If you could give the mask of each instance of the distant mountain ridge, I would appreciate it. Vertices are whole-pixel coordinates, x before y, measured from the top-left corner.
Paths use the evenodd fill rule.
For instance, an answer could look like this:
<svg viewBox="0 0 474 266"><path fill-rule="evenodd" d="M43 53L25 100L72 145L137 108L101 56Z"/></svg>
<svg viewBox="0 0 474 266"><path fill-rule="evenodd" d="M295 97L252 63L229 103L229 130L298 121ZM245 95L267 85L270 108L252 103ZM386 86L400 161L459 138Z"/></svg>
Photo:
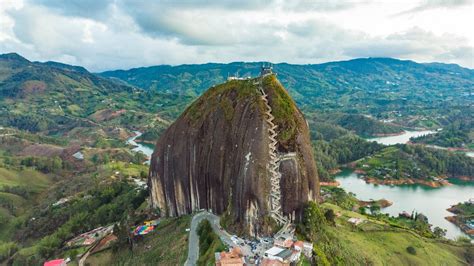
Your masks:
<svg viewBox="0 0 474 266"><path fill-rule="evenodd" d="M353 60L310 65L295 65L283 63L273 65L274 71L278 74L278 78L287 89L303 110L333 110L354 113L363 113L376 115L400 110L400 106L404 106L403 111L410 112L414 110L458 108L460 106L469 107L474 99L474 70L452 64L430 63L422 64L407 60L401 60L390 58L362 58ZM116 78L135 86L150 90L155 90L165 93L198 96L207 88L220 83L226 80L228 76L237 76L241 77L256 76L262 63L258 62L251 63L239 62L226 64L210 63L198 65L184 65L174 66L164 65L103 72L101 76Z"/></svg>
<svg viewBox="0 0 474 266"><path fill-rule="evenodd" d="M117 83L107 78L90 73L85 68L54 62L43 63L30 61L15 53L0 55L0 124L6 126L13 126L18 128L35 132L46 131L66 130L76 126L89 126L95 124L86 117L100 109L114 108L115 100L132 94L138 90L131 86Z"/></svg>
<svg viewBox="0 0 474 266"><path fill-rule="evenodd" d="M399 128L388 125L382 125L380 121L392 121L396 124L411 128L422 127L435 128L444 127L474 111L473 103L474 99L474 70L451 64L434 63L420 64L412 61L389 58L364 58L352 60L311 65L295 65L283 63L273 65L278 78L307 117L320 117L318 113L334 112L358 115L351 118L372 123L367 129L359 127L357 120L350 124L344 123L343 127L362 135L399 132ZM0 96L19 99L13 104L4 102L6 109L15 111L4 114L0 122L6 124L24 124L25 116L36 116L35 112L25 113L25 104L40 108L55 117L42 124L55 124L58 116L77 116L85 118L100 110L110 109L111 111L132 108L146 113L147 121L157 112L166 116L167 120L174 120L191 100L202 94L205 89L223 83L229 76L252 77L258 76L262 62L245 63L241 62L222 64L215 63L173 66L166 65L111 71L95 74L80 66L74 66L56 62L32 62L15 53L0 54ZM128 114L131 116L144 117L137 112ZM59 105L66 109L54 111ZM148 123L144 119L141 128Z"/></svg>

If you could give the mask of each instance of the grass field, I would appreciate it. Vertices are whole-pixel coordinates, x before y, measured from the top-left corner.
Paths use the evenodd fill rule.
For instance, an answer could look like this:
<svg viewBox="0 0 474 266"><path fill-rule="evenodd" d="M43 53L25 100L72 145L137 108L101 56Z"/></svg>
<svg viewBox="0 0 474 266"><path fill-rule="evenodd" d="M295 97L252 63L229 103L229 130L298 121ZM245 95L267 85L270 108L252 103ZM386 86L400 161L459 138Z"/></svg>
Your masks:
<svg viewBox="0 0 474 266"><path fill-rule="evenodd" d="M14 231L14 224L16 219L21 216L24 215L26 210L33 205L34 201L33 199L26 199L18 195L6 192L0 192L0 240L6 241L10 239ZM28 191L38 195L40 193L46 190L50 185L52 183L50 177L32 169L28 169L20 170L14 169L0 168L0 189L4 186L17 187L21 187Z"/></svg>
<svg viewBox="0 0 474 266"><path fill-rule="evenodd" d="M46 175L32 169L17 170L13 169L0 168L0 187L5 185L10 186L22 186L33 192L37 192L48 187L50 183L50 178Z"/></svg>
<svg viewBox="0 0 474 266"><path fill-rule="evenodd" d="M336 213L340 212L341 216L336 219L337 226L329 228L349 250L350 249L375 265L466 265L465 258L468 254L474 252L474 246L468 247L426 238L422 237L411 231L396 228L382 222L373 220L368 220L368 217L354 212L341 210L338 206L324 203L321 207L333 209ZM346 220L351 217L358 217L367 220L357 227L350 225ZM415 256L407 251L408 246L414 247L416 251Z"/></svg>
<svg viewBox="0 0 474 266"><path fill-rule="evenodd" d="M141 172L149 173L148 172L148 165L131 164L123 162L117 161L119 162L112 162L107 164L102 167L101 171L104 176L112 175L116 172L120 172L121 175L139 177Z"/></svg>
<svg viewBox="0 0 474 266"><path fill-rule="evenodd" d="M191 216L184 216L179 218L162 219L162 220L153 233L145 236L135 244L133 251L125 247L114 253L111 249L90 256L85 263L98 266L103 265L183 265L187 258L188 240L188 234L185 229L190 226Z"/></svg>

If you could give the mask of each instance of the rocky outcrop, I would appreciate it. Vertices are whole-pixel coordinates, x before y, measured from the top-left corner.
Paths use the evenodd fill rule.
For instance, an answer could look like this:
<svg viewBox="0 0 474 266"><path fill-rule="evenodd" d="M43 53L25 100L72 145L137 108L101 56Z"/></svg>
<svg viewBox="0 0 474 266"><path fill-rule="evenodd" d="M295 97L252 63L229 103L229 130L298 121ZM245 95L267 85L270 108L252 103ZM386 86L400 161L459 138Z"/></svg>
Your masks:
<svg viewBox="0 0 474 266"><path fill-rule="evenodd" d="M269 233L271 180L270 166L272 159L270 132L266 106L259 88L263 89L274 116L273 122L276 126L277 153L279 167L282 214L290 219L301 219L303 204L310 200L316 200L319 194L319 183L310 141L308 127L302 114L273 74L262 79L260 85L257 79L247 80L234 80L209 89L184 112L166 131L158 141L151 162L149 180L152 204L168 216L179 216L200 209L210 209L215 213L224 215L236 229L249 234Z"/></svg>

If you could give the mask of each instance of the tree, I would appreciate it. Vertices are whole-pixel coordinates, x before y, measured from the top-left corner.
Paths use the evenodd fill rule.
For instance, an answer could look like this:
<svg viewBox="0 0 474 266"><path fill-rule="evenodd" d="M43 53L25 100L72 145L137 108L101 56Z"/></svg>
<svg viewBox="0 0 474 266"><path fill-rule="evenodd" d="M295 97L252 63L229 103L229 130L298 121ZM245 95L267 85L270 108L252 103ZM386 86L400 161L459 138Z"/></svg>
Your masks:
<svg viewBox="0 0 474 266"><path fill-rule="evenodd" d="M435 227L433 230L433 233L436 238L441 238L446 236L447 229L443 229L439 227Z"/></svg>
<svg viewBox="0 0 474 266"><path fill-rule="evenodd" d="M55 171L62 169L62 159L60 157L56 156L53 158L52 165L52 170Z"/></svg>
<svg viewBox="0 0 474 266"><path fill-rule="evenodd" d="M313 256L318 265L329 266L331 265L324 252L324 251L315 244L313 246Z"/></svg>
<svg viewBox="0 0 474 266"><path fill-rule="evenodd" d="M325 215L324 213L325 219L326 221L333 226L335 226L335 218L336 216L333 210L332 209L328 209L327 211L326 209Z"/></svg>
<svg viewBox="0 0 474 266"><path fill-rule="evenodd" d="M371 204L369 207L369 209L372 215L376 215L380 212L381 208L378 204Z"/></svg>
<svg viewBox="0 0 474 266"><path fill-rule="evenodd" d="M105 164L109 163L110 161L109 155L108 154L104 154L102 158L102 162Z"/></svg>
<svg viewBox="0 0 474 266"><path fill-rule="evenodd" d="M91 159L94 164L98 164L100 159L97 153L93 155Z"/></svg>
<svg viewBox="0 0 474 266"><path fill-rule="evenodd" d="M115 224L113 230L114 235L117 236L117 240L115 246L114 244L113 250L116 251L122 246L126 245L130 243L129 236L129 229L125 219L119 223Z"/></svg>
<svg viewBox="0 0 474 266"><path fill-rule="evenodd" d="M469 237L463 236L458 236L455 240L456 242L464 244L469 244L471 243L471 239Z"/></svg>
<svg viewBox="0 0 474 266"><path fill-rule="evenodd" d="M317 233L322 230L322 228L325 222L325 218L319 206L315 202L311 201L309 202L308 202L305 208L303 218L303 229L307 237L311 240L315 240L316 238Z"/></svg>

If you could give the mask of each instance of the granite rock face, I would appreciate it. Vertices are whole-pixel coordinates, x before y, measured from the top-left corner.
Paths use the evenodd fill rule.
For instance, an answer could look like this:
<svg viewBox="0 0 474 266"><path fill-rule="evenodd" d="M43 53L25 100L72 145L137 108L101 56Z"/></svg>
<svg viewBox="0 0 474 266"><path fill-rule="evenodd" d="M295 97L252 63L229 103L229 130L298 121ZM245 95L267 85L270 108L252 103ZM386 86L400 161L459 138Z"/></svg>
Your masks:
<svg viewBox="0 0 474 266"><path fill-rule="evenodd" d="M163 216L180 216L201 209L211 209L213 213L225 215L230 224L241 232L253 235L270 233L269 205L270 179L268 168L270 142L264 104L256 80L234 80L211 88L192 104L166 131L159 140L152 156L149 177L149 183L152 205L161 209ZM281 179L280 186L282 195L281 202L283 214L294 220L301 219L303 204L310 200L316 200L319 194L319 182L312 151L307 123L298 108L273 74L264 78L261 84L272 110L274 122L277 126L278 154L282 159L279 164Z"/></svg>

